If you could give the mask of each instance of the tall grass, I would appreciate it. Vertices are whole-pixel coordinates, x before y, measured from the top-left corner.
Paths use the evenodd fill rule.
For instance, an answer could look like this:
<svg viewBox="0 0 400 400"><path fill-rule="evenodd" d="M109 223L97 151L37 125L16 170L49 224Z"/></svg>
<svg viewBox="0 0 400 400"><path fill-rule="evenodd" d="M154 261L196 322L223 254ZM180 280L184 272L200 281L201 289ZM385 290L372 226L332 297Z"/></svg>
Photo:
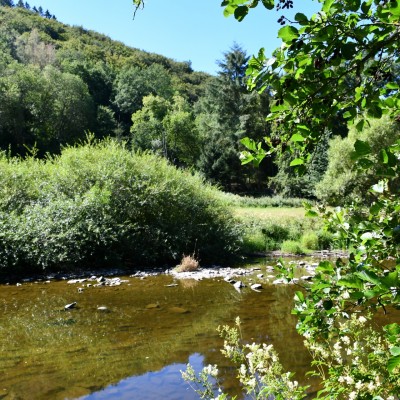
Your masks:
<svg viewBox="0 0 400 400"><path fill-rule="evenodd" d="M228 206L241 207L293 207L297 208L303 206L304 201L310 202L311 201L299 198L287 198L279 195L258 197L240 196L232 193L220 192L220 196L222 201Z"/></svg>

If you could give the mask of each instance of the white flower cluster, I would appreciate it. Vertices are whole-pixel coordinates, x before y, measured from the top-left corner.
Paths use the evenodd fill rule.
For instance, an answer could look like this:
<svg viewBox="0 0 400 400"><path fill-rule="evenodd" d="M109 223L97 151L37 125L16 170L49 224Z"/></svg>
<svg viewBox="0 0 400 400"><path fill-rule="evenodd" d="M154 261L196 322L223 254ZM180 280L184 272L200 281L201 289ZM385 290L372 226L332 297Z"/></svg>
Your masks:
<svg viewBox="0 0 400 400"><path fill-rule="evenodd" d="M348 319L339 324L339 329L331 332L326 340L318 342L312 339L305 339L305 345L310 351L317 365L321 366L330 371L329 379L324 378L332 392L336 390L341 397L350 399L373 398L383 398L395 400L399 398L391 396L400 386L400 377L395 374L389 374L387 366L390 355L389 349L392 345L377 331L367 325L368 318L354 314Z"/></svg>

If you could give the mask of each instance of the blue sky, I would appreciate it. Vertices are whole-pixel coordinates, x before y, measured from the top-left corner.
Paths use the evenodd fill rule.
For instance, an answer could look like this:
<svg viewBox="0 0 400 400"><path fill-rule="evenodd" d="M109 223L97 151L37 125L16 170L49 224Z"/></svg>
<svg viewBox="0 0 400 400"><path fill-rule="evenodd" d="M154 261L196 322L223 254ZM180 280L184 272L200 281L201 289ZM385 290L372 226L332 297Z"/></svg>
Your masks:
<svg viewBox="0 0 400 400"><path fill-rule="evenodd" d="M277 36L280 25L276 22L281 14L275 11L269 12L260 6L251 13L240 24L232 17L226 18L222 15L223 10L220 6L221 0L147 0L145 8L137 13L133 21L133 8L131 0L42 0L28 2L33 6L39 6L55 15L59 21L71 25L76 25L102 33L129 46L166 56L179 61L191 61L193 69L214 74L218 69L216 61L223 58L223 53L229 50L236 41L249 55L256 54L261 47L265 47L267 55L281 44ZM317 8L318 4L310 0L302 0L302 9L298 10L310 16Z"/></svg>

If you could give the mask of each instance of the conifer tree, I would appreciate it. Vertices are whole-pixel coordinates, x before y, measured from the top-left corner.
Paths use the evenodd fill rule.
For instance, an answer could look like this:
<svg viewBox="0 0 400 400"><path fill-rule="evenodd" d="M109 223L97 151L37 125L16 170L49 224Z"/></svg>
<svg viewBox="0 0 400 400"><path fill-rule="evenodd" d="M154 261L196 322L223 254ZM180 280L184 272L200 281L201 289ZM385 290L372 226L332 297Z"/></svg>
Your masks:
<svg viewBox="0 0 400 400"><path fill-rule="evenodd" d="M32 9L31 8L28 2L25 2L25 8L28 10Z"/></svg>
<svg viewBox="0 0 400 400"><path fill-rule="evenodd" d="M24 2L21 0L19 0L17 4L16 5L16 6L21 8L25 8Z"/></svg>
<svg viewBox="0 0 400 400"><path fill-rule="evenodd" d="M14 5L13 0L0 0L0 6L14 7Z"/></svg>

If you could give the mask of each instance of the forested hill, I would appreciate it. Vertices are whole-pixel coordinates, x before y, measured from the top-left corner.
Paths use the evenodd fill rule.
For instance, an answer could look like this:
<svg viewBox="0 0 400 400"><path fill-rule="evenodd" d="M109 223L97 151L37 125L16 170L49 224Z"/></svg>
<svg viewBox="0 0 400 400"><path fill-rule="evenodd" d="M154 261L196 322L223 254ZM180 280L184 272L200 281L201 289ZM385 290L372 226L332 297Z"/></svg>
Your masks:
<svg viewBox="0 0 400 400"><path fill-rule="evenodd" d="M59 144L69 142L83 136L85 130L90 130L101 136L110 134L125 135L129 133L131 114L141 108L142 97L149 94L179 94L192 105L204 91L204 84L209 77L206 73L192 71L190 62L178 62L166 57L129 47L106 36L80 27L71 27L37 12L21 7L1 6L0 11L0 26L1 100L0 142L2 148L10 147L15 152L23 153L25 146L37 145L41 151L57 151ZM136 98L132 98L127 87L122 84L127 75L135 79Z"/></svg>
<svg viewBox="0 0 400 400"><path fill-rule="evenodd" d="M228 190L242 190L258 182L261 188L266 171L272 175L274 168L271 159L264 163L264 168L257 170L241 166L239 155L243 148L239 140L246 136L257 140L269 134L269 127L265 121L268 110L268 94L247 93L245 70L249 58L243 49L234 44L222 57L219 73L215 76L192 70L190 62L179 62L164 56L129 47L104 35L75 26L71 27L58 21L51 11L31 6L26 3L0 0L0 148L12 155L28 155L33 149L36 156L59 153L62 146L83 142L89 132L97 138L112 137L126 141L133 150L150 151L164 156L174 165L198 170L209 180Z"/></svg>

